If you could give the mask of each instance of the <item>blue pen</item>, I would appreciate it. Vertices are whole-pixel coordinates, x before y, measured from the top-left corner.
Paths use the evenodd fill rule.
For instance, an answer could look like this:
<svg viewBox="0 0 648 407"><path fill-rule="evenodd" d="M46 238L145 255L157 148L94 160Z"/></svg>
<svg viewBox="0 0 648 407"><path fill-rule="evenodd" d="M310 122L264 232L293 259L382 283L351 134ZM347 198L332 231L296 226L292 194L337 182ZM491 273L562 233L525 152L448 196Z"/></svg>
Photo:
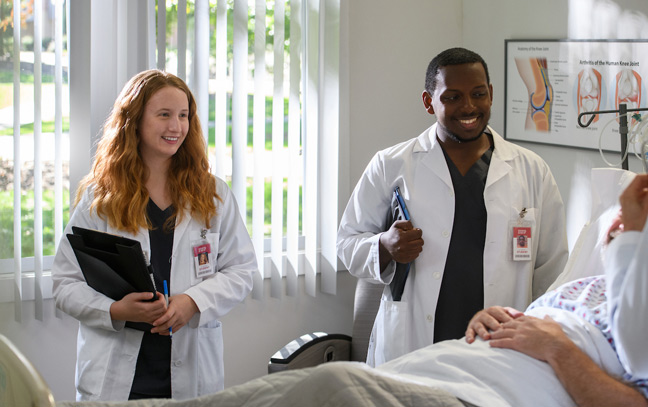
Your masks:
<svg viewBox="0 0 648 407"><path fill-rule="evenodd" d="M166 280L163 280L163 283L164 295L167 307L168 309L169 301L169 294L167 282ZM169 336L172 337L172 327L169 327Z"/></svg>

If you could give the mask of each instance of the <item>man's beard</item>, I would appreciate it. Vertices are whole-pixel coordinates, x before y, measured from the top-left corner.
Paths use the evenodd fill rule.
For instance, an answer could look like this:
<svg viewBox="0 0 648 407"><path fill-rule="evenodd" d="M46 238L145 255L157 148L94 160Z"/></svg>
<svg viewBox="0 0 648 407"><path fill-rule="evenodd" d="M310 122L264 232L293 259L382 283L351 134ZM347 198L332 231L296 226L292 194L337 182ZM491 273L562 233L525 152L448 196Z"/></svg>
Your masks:
<svg viewBox="0 0 648 407"><path fill-rule="evenodd" d="M467 143L475 141L479 139L484 132L487 126L486 124L478 134L477 136L470 138L462 138L456 134L450 131L449 129L444 126L442 126L444 129L449 138L458 143Z"/></svg>

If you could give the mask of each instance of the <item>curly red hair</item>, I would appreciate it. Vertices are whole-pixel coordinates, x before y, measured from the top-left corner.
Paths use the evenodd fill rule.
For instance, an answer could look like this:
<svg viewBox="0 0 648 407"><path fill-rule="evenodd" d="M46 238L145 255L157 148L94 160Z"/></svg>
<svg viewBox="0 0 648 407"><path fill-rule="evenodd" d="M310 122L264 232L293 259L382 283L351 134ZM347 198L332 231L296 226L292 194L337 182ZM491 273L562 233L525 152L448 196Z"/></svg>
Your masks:
<svg viewBox="0 0 648 407"><path fill-rule="evenodd" d="M103 133L98 145L92 170L79 184L75 204L79 202L84 191L91 186L95 195L90 208L112 226L134 234L141 228L152 228L146 209L150 197L144 184L149 174L139 152L140 137L136 129L142 118L146 104L154 94L162 88L171 86L180 89L187 95L189 107L189 129L186 138L170 162L168 180L173 208L173 215L165 227L172 229L174 220L181 221L186 207L193 218L201 219L209 229L211 218L216 215L216 204L214 198L221 200L216 191L216 179L210 172L206 146L197 112L195 99L184 81L172 74L155 69L139 73L129 80L114 103L111 113L103 127Z"/></svg>

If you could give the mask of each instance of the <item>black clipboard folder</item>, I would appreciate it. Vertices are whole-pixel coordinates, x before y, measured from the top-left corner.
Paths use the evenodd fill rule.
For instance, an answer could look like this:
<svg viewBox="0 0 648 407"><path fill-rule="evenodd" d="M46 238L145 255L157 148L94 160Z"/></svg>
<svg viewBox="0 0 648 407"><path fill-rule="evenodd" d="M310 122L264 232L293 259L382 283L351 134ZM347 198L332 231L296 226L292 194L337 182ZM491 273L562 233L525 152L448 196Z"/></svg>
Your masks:
<svg viewBox="0 0 648 407"><path fill-rule="evenodd" d="M390 285L393 301L401 301L401 299L411 266L411 263L404 264L402 263L396 263L396 268L394 276ZM391 205L391 209L388 217L390 220L388 223L389 227L396 220L411 220L409 212L400 193L400 189L397 185L394 190Z"/></svg>
<svg viewBox="0 0 648 407"><path fill-rule="evenodd" d="M154 281L151 266L146 259L140 243L135 240L95 230L72 226L72 233L67 235L82 272L88 285L97 291L117 301L132 292L152 292L154 296L151 301L157 300L157 292ZM154 327L149 323L127 321L125 326L142 331L149 331Z"/></svg>
<svg viewBox="0 0 648 407"><path fill-rule="evenodd" d="M72 234L66 234L88 285L97 291L115 300L119 300L131 292L152 292L157 297L151 267L146 260L139 241L99 231L72 226Z"/></svg>

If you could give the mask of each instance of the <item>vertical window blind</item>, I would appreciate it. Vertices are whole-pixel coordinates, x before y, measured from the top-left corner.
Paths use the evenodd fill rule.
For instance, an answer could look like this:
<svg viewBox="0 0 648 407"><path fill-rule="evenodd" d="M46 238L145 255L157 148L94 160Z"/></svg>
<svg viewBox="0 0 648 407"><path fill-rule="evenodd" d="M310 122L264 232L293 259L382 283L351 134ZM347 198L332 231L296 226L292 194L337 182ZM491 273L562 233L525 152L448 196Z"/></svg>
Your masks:
<svg viewBox="0 0 648 407"><path fill-rule="evenodd" d="M21 321L23 312L22 301L35 300L35 319L43 320L43 300L52 292L44 277L44 271L49 269L68 216L69 187L66 182L69 156L65 147L68 143L67 51L65 44L64 12L67 8L63 0L19 1L0 2L0 163L0 274L1 278L13 274L13 290L9 294L3 289L3 297L13 295L16 321Z"/></svg>
<svg viewBox="0 0 648 407"><path fill-rule="evenodd" d="M52 290L42 286L69 215L70 187L85 174L68 173L68 167L87 170L101 125L121 87L137 71L156 67L173 73L186 80L195 96L214 174L226 180L231 186L257 251L260 271L255 277L254 299L263 297L264 279L270 278L270 296L295 295L300 291L298 275L305 275L306 293L315 296L318 289L335 295L337 262L335 251L338 196L337 188L339 108L339 0L146 0L138 2L119 0L72 4L77 9L70 15L70 0L34 0L32 8L29 2L0 3L16 9L0 10L2 42L4 54L2 69L12 88L9 118L0 115L2 145L13 145L12 155L2 146L2 164L11 168L13 183L9 189L4 181L0 238L4 249L0 264L0 273L13 276L13 292L17 321L22 317L22 301L35 298L37 318L42 318L42 301ZM102 48L102 56L90 55L90 46L72 48L77 57L68 62L67 43L80 44L71 36L87 36L93 49ZM68 100L68 65L71 78L75 75L93 89L76 90L71 86ZM68 116L72 126L89 130L68 132ZM79 155L77 146L92 146ZM33 173L33 182L27 181L25 175ZM70 155L69 141L75 146Z"/></svg>
<svg viewBox="0 0 648 407"><path fill-rule="evenodd" d="M335 294L337 259L335 252L335 236L337 227L338 103L339 1L311 0L235 0L211 2L204 0L170 2L157 0L157 67L174 72L186 79L196 96L214 173L230 183L255 245L260 269L255 281L254 297L260 299L263 279L269 277L272 296L294 295L298 292L298 274L305 274L306 290L310 295L317 295L317 275L321 273L321 290ZM161 26L161 21L175 21L170 25ZM193 25L193 40L187 33Z"/></svg>

